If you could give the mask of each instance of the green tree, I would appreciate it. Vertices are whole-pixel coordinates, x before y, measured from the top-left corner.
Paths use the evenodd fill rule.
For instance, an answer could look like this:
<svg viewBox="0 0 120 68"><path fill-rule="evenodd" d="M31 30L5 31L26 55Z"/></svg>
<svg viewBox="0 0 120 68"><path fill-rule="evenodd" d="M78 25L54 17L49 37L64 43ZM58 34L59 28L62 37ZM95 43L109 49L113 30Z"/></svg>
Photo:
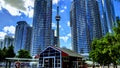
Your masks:
<svg viewBox="0 0 120 68"><path fill-rule="evenodd" d="M25 50L19 50L18 53L17 57L20 58L32 58L30 55L29 51Z"/></svg>
<svg viewBox="0 0 120 68"><path fill-rule="evenodd" d="M12 45L10 46L9 46L6 53L6 57L10 58L15 57L14 48Z"/></svg>
<svg viewBox="0 0 120 68"><path fill-rule="evenodd" d="M104 38L104 39L107 43L107 47L103 49L107 51L105 51L108 55L109 57L110 58L105 61L109 61L109 62L114 64L115 66L116 64L116 62L120 56L118 52L118 45L117 45L115 36L112 34L107 34ZM107 56L107 58L108 58L108 57Z"/></svg>
<svg viewBox="0 0 120 68"><path fill-rule="evenodd" d="M108 52L109 52L107 48L108 44L107 46L107 43L104 38L103 38L99 40L97 39L93 40L91 47L90 58L92 58L93 62L98 62L102 67L102 65L106 65L110 64L111 60L111 58L109 56ZM108 60L109 60L109 61L108 62Z"/></svg>
<svg viewBox="0 0 120 68"><path fill-rule="evenodd" d="M3 51L3 60L5 60L6 56L7 48L5 46L2 51Z"/></svg>
<svg viewBox="0 0 120 68"><path fill-rule="evenodd" d="M117 65L118 62L117 62L120 58L120 49L119 51L120 47L120 20L118 17L117 20L117 24L118 22L117 27L114 28L114 34L108 34L102 38L98 40L98 39L93 40L91 47L90 58L93 58L91 59L95 62L101 63L99 64L104 65L108 64L109 66L110 63L114 63L112 64Z"/></svg>
<svg viewBox="0 0 120 68"><path fill-rule="evenodd" d="M9 46L6 52L6 58L11 58L15 57L14 48L12 45L10 46ZM11 61L7 61L6 62L6 67L8 63L9 62L9 68L11 67Z"/></svg>
<svg viewBox="0 0 120 68"><path fill-rule="evenodd" d="M4 61L2 60L5 59L4 51L1 49L0 50L0 61Z"/></svg>
<svg viewBox="0 0 120 68"><path fill-rule="evenodd" d="M120 18L118 16L117 19L117 27L115 27L113 28L114 32L114 36L116 40L115 46L117 46L113 48L117 50L116 52L116 56L118 56L113 58L117 58L119 61L120 57ZM115 64L120 63L120 62L114 61Z"/></svg>

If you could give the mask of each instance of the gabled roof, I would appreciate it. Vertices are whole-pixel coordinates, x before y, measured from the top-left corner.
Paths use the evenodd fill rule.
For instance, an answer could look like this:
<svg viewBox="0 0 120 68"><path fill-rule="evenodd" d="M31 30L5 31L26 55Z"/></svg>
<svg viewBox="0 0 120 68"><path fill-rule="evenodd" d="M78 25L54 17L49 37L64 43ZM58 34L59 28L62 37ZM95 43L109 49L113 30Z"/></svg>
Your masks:
<svg viewBox="0 0 120 68"><path fill-rule="evenodd" d="M43 49L43 53L47 48L52 48L62 53L62 56L66 56L77 57L81 57L81 58L83 57L79 54L69 49L65 48L61 48L53 46L48 46L44 51Z"/></svg>
<svg viewBox="0 0 120 68"><path fill-rule="evenodd" d="M83 57L79 54L69 49L65 48L54 47L56 48L67 54L72 57L81 57L81 58Z"/></svg>
<svg viewBox="0 0 120 68"><path fill-rule="evenodd" d="M83 57L79 54L69 49L61 48L60 48L63 52L67 53L69 56L74 57L81 57L81 58Z"/></svg>

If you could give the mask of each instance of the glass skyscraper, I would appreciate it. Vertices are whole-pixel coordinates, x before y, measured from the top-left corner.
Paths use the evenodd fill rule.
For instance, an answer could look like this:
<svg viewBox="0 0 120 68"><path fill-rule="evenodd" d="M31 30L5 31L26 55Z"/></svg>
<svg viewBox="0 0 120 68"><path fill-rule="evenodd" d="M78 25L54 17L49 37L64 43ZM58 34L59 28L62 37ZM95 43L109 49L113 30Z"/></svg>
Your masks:
<svg viewBox="0 0 120 68"><path fill-rule="evenodd" d="M80 54L84 54L89 52L90 48L90 44L93 39L96 38L100 38L102 36L101 33L101 26L99 13L98 4L96 0L73 0L72 5L71 3L70 17L72 37L72 42L73 50L78 53Z"/></svg>
<svg viewBox="0 0 120 68"><path fill-rule="evenodd" d="M4 47L4 40L2 39L0 39L0 49L3 49Z"/></svg>
<svg viewBox="0 0 120 68"><path fill-rule="evenodd" d="M14 45L14 38L12 36L6 35L5 34L4 43L4 47L8 48L8 47L12 45L13 47Z"/></svg>
<svg viewBox="0 0 120 68"><path fill-rule="evenodd" d="M32 49L31 50L32 56L36 56L34 55L38 54L43 50L45 50L43 49L51 44L51 36L52 28L51 30L52 18L52 0L35 0L34 6L34 10L33 23L33 28L32 43Z"/></svg>
<svg viewBox="0 0 120 68"><path fill-rule="evenodd" d="M90 31L90 37L91 41L96 38L98 38L98 39L102 37L101 23L100 19L100 15L99 11L98 2L95 0L86 0L88 1L87 4L87 17L88 27Z"/></svg>
<svg viewBox="0 0 120 68"><path fill-rule="evenodd" d="M101 23L102 30L102 34L105 35L106 35L107 31L108 32L112 33L113 32L112 28L113 30L113 27L117 25L116 22L115 12L114 11L113 0L98 0L99 4L100 12L101 17L100 15L101 19L101 21L102 25Z"/></svg>
<svg viewBox="0 0 120 68"><path fill-rule="evenodd" d="M31 43L32 29L33 28L29 26L26 22L27 21L21 21L17 22L17 24L15 32L15 44L14 45L15 49L14 50L16 54L20 49L24 49L28 51L30 51Z"/></svg>
<svg viewBox="0 0 120 68"><path fill-rule="evenodd" d="M0 39L0 49L3 49L5 46L7 48L12 45L13 47L14 45L14 38L10 35L5 35L4 39Z"/></svg>

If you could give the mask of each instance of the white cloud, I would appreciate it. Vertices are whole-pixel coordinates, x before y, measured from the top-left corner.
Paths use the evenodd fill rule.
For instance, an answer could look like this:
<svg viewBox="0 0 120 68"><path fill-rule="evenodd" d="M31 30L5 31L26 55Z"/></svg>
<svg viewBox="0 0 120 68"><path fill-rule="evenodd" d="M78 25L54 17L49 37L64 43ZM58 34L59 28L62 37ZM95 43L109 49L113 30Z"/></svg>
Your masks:
<svg viewBox="0 0 120 68"><path fill-rule="evenodd" d="M57 3L61 0L53 0L53 2L52 0L53 4L59 4Z"/></svg>
<svg viewBox="0 0 120 68"><path fill-rule="evenodd" d="M57 24L56 23L52 23L52 28L55 29L55 37L56 35ZM59 26L59 30L63 30L62 31L64 30L61 26L60 24Z"/></svg>
<svg viewBox="0 0 120 68"><path fill-rule="evenodd" d="M0 9L1 11L3 7L4 9L8 10L9 13L14 16L20 16L21 14L22 13L23 13L27 16L31 18L33 17L33 12L34 4L34 0L0 0ZM57 3L61 0L53 0L53 2L52 0L53 4L59 4Z"/></svg>
<svg viewBox="0 0 120 68"><path fill-rule="evenodd" d="M64 9L67 9L67 6L64 6Z"/></svg>
<svg viewBox="0 0 120 68"><path fill-rule="evenodd" d="M34 0L24 0L24 2L25 6L24 4L25 8L28 8L28 6L34 7Z"/></svg>
<svg viewBox="0 0 120 68"><path fill-rule="evenodd" d="M24 0L24 5L25 3L24 8L25 6L26 10L24 13L29 17L32 18L33 17L34 9L33 11L34 4L34 0Z"/></svg>
<svg viewBox="0 0 120 68"><path fill-rule="evenodd" d="M67 42L69 38L68 36L62 36L59 38L65 42Z"/></svg>
<svg viewBox="0 0 120 68"><path fill-rule="evenodd" d="M17 8L19 7L16 7L19 3L18 4L12 2L15 2L13 1L10 2L10 0L0 0L0 7L5 9L8 10L9 13L14 16L20 16L22 14L18 11L23 11L20 9ZM16 0L14 1L16 2ZM14 5L16 4L16 6ZM18 2L19 2L19 1L18 0ZM20 0L20 2L21 2L21 1Z"/></svg>
<svg viewBox="0 0 120 68"><path fill-rule="evenodd" d="M62 32L63 30L64 32L64 28L60 28Z"/></svg>
<svg viewBox="0 0 120 68"><path fill-rule="evenodd" d="M66 11L65 10L67 9L67 6L62 6L63 9L59 11L62 13Z"/></svg>
<svg viewBox="0 0 120 68"><path fill-rule="evenodd" d="M70 21L68 21L67 24L67 26L70 26Z"/></svg>
<svg viewBox="0 0 120 68"><path fill-rule="evenodd" d="M2 1L0 1L0 10L2 10Z"/></svg>
<svg viewBox="0 0 120 68"><path fill-rule="evenodd" d="M57 24L56 23L52 23L52 28L57 28ZM61 25L59 23L59 28L61 28Z"/></svg>
<svg viewBox="0 0 120 68"><path fill-rule="evenodd" d="M4 8L8 9L8 11L11 15L16 16L20 16L21 14L18 9L15 8L10 6L11 5L6 5L6 7Z"/></svg>
<svg viewBox="0 0 120 68"><path fill-rule="evenodd" d="M0 11L5 3L4 0L0 0L0 9L1 7Z"/></svg>
<svg viewBox="0 0 120 68"><path fill-rule="evenodd" d="M70 33L66 35L69 37L71 37L71 33Z"/></svg>
<svg viewBox="0 0 120 68"><path fill-rule="evenodd" d="M62 13L66 10L60 10L61 14Z"/></svg>
<svg viewBox="0 0 120 68"><path fill-rule="evenodd" d="M52 12L56 12L56 9L52 9Z"/></svg>
<svg viewBox="0 0 120 68"><path fill-rule="evenodd" d="M1 30L4 30L0 32L0 39L4 39L5 35L8 35L6 34L10 35L8 34L12 35L16 34L15 33L15 27L13 26L6 26ZM15 36L13 36L13 37L14 37Z"/></svg>
<svg viewBox="0 0 120 68"><path fill-rule="evenodd" d="M4 32L10 34L15 34L15 27L13 26L5 26L3 29Z"/></svg>
<svg viewBox="0 0 120 68"><path fill-rule="evenodd" d="M60 28L62 28L60 24L59 27Z"/></svg>
<svg viewBox="0 0 120 68"><path fill-rule="evenodd" d="M8 5L9 5L17 9L23 10L27 10L26 9L24 6L24 1L22 0L4 0L5 4Z"/></svg>
<svg viewBox="0 0 120 68"><path fill-rule="evenodd" d="M4 36L7 34L4 32L0 32L0 39L4 39Z"/></svg>
<svg viewBox="0 0 120 68"><path fill-rule="evenodd" d="M56 26L57 28L56 23L52 23L52 28L56 28Z"/></svg>
<svg viewBox="0 0 120 68"><path fill-rule="evenodd" d="M9 13L14 16L20 16L21 14L21 12L25 14L25 15L29 17L33 17L33 12L34 0L0 0L0 11L2 7L3 8L7 10L8 10ZM30 7L32 8L29 8Z"/></svg>
<svg viewBox="0 0 120 68"><path fill-rule="evenodd" d="M70 37L71 37L71 33L67 34L66 36L62 36L59 38L65 42L67 42Z"/></svg>
<svg viewBox="0 0 120 68"><path fill-rule="evenodd" d="M34 10L30 10L29 12L28 10L28 17L32 18L33 16Z"/></svg>

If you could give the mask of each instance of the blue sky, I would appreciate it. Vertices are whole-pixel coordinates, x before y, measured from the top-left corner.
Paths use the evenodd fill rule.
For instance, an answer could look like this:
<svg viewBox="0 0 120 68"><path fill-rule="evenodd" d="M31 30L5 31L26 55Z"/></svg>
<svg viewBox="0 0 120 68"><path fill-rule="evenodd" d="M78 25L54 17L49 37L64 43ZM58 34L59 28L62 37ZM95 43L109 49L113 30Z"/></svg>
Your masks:
<svg viewBox="0 0 120 68"><path fill-rule="evenodd" d="M23 21L21 20L27 21L28 24L32 26L33 9L34 7L34 0L0 0L0 39L3 39L6 34L14 35L15 31L16 22L19 21ZM53 0L53 10L52 8L53 12L52 10L53 13L52 18L53 16L52 23L53 29L56 29L56 23L55 19L56 11L56 5L59 5L60 7L60 14L61 18L60 25L60 37L61 47L66 47L71 49L71 41L70 22L69 20L70 16L69 18L70 5L72 0ZM118 15L120 18L120 2L114 2L115 9L115 13L117 17Z"/></svg>

